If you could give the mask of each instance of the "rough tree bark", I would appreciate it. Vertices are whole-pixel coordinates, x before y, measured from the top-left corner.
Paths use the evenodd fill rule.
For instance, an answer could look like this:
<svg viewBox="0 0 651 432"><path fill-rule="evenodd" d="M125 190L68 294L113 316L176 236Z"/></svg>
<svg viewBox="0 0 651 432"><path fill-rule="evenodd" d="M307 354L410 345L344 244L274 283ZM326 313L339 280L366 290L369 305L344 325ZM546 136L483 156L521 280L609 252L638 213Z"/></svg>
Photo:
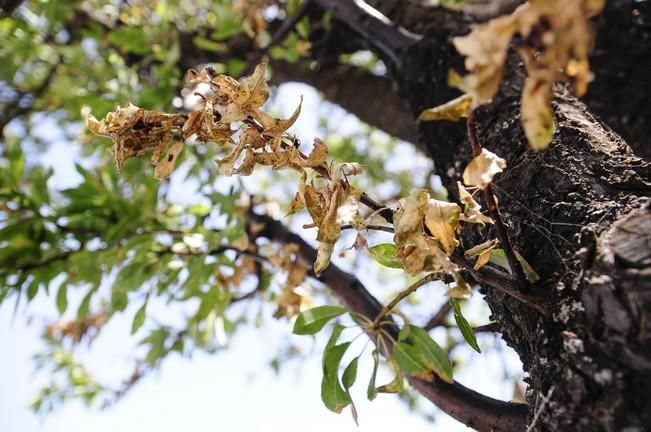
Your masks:
<svg viewBox="0 0 651 432"><path fill-rule="evenodd" d="M514 59L495 102L477 112L479 135L483 145L507 159L510 168L495 182L501 206L516 248L541 275L541 282L525 289L545 297L547 307L541 312L485 285L482 290L504 338L520 356L527 374L530 428L537 431L645 431L651 424L651 402L647 396L651 378L651 164L635 156L626 142L560 86L556 90L554 105L558 131L549 150L538 153L528 149L519 121L519 97L522 80L521 65ZM449 43L449 33L428 27L423 39L397 52L400 60L392 72L404 98L409 100L414 114L452 98L456 94L445 85L449 68L461 69L460 60ZM451 190L470 154L463 124L432 123L421 125L421 148L430 156ZM334 15L372 41L369 19L360 20L341 7ZM490 232L468 234L464 240L468 246L494 234ZM648 141L648 133L640 126L638 140ZM386 58L386 46L376 46L378 53ZM640 49L648 51L648 41L642 39ZM325 6L339 2L319 1ZM619 2L630 8L632 2ZM624 118L613 111L613 118Z"/></svg>

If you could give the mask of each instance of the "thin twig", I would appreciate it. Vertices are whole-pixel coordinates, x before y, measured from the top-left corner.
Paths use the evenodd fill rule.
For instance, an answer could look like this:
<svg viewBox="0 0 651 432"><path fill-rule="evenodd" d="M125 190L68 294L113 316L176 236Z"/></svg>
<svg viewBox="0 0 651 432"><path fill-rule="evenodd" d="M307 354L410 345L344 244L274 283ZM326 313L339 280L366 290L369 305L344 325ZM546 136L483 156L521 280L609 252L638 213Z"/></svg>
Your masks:
<svg viewBox="0 0 651 432"><path fill-rule="evenodd" d="M377 231L381 231L389 233L394 233L394 228L390 226L382 225L378 225L370 224L372 225L368 225L363 229L368 230ZM353 225L348 224L340 226L342 230L345 230L350 229L354 229Z"/></svg>
<svg viewBox="0 0 651 432"><path fill-rule="evenodd" d="M530 432L534 430L536 424L542 412L548 403L555 389L556 388L552 385L548 391L546 396L542 396L542 402L538 405L531 423L529 425L526 430L526 432ZM539 398L537 402L541 400Z"/></svg>
<svg viewBox="0 0 651 432"><path fill-rule="evenodd" d="M423 327L424 329L428 331L443 324L446 317L452 309L452 305L447 301L442 304L442 305L436 313L432 317Z"/></svg>
<svg viewBox="0 0 651 432"><path fill-rule="evenodd" d="M491 183L483 191L489 214L494 221L494 225L497 236L503 249L512 274L515 276L519 288L524 288L527 280L523 270L516 256L505 225L501 216L495 195ZM467 115L467 132L474 158L481 154L482 148L477 136L474 111L469 111Z"/></svg>
<svg viewBox="0 0 651 432"><path fill-rule="evenodd" d="M385 219L388 223L393 223L393 210L376 201L363 191L359 198L359 202L371 209Z"/></svg>
<svg viewBox="0 0 651 432"><path fill-rule="evenodd" d="M534 294L521 292L518 288L519 286L517 281L513 276L489 266L485 266L477 270L473 268L473 264L460 253L456 252L449 257L452 262L462 267L479 283L483 283L499 290L523 303L528 305L542 313L546 311L546 302L544 298Z"/></svg>
<svg viewBox="0 0 651 432"><path fill-rule="evenodd" d="M454 263L464 268L474 277L477 282L484 283L494 288L498 289L541 312L545 311L545 300L532 294L525 294L519 289L522 284L514 277L508 274L487 266L482 267L481 269L475 270L473 264L460 253L453 253L449 258ZM365 193L361 193L359 200L360 202L375 211L389 223L393 223L393 210L376 201ZM496 221L501 219L498 212L497 218L493 217ZM516 268L522 271L519 265ZM475 138L475 143L478 143Z"/></svg>
<svg viewBox="0 0 651 432"><path fill-rule="evenodd" d="M404 290L399 293L390 303L383 307L379 314L375 317L373 324L373 328L378 328L379 324L384 318L388 314L396 307L398 303L422 286L434 280L440 279L442 273L438 272L434 272L427 275L414 283Z"/></svg>
<svg viewBox="0 0 651 432"><path fill-rule="evenodd" d="M499 326L497 322L492 322L487 324L479 326L473 328L474 333L480 333L499 332Z"/></svg>

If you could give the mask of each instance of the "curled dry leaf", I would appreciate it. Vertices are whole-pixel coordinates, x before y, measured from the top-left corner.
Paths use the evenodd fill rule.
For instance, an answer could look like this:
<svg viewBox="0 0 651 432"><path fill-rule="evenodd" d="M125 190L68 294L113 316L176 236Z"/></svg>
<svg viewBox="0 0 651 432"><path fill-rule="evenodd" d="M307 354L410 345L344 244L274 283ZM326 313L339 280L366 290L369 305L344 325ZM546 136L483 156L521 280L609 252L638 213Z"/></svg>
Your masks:
<svg viewBox="0 0 651 432"><path fill-rule="evenodd" d="M477 270L483 266L488 263L491 257L491 252L497 247L498 241L494 239L475 246L467 250L464 254L466 258L471 258L477 256L477 260L474 266L474 269Z"/></svg>
<svg viewBox="0 0 651 432"><path fill-rule="evenodd" d="M481 153L477 157L473 158L464 171L463 176L463 182L468 186L475 186L484 189L491 183L495 175L503 171L506 167L506 161L488 150L482 149Z"/></svg>
<svg viewBox="0 0 651 432"><path fill-rule="evenodd" d="M108 113L103 120L97 120L92 114L88 114L85 119L87 127L94 134L111 138L114 143L113 151L118 169L120 169L126 160L140 155L149 150L153 149L158 156L172 139L174 130L181 130L186 118L183 114L168 114L160 112L145 110L129 103L126 107L117 107L116 111Z"/></svg>
<svg viewBox="0 0 651 432"><path fill-rule="evenodd" d="M463 185L459 181L457 183L459 194L459 199L464 207L463 214L460 215L460 220L471 223L477 223L483 225L486 223L493 224L493 219L481 213L481 207Z"/></svg>
<svg viewBox="0 0 651 432"><path fill-rule="evenodd" d="M470 288L460 275L458 267L450 260L448 255L452 253L459 243L456 238L460 209L456 204L430 199L428 191L421 189L416 189L411 192L409 196L401 200L398 208L394 214L394 241L398 249L395 254L395 258L400 261L408 274L413 275L426 271L444 271L452 276L457 282L458 289L452 294L460 296L468 296ZM425 233L426 226L432 235Z"/></svg>
<svg viewBox="0 0 651 432"><path fill-rule="evenodd" d="M534 76L530 76L526 80L522 96L521 108L522 122L525 134L532 148L536 150L543 150L548 146L552 139L555 128L553 112L551 107L552 93L552 85L553 81L541 79Z"/></svg>
<svg viewBox="0 0 651 432"><path fill-rule="evenodd" d="M471 287L462 277L459 272L454 272L453 276L455 280L455 284L447 293L448 297L456 299L466 299L470 297L472 293Z"/></svg>
<svg viewBox="0 0 651 432"><path fill-rule="evenodd" d="M447 120L456 121L467 116L468 110L472 102L472 96L468 94L465 94L439 106L425 110L419 115L418 120L425 121Z"/></svg>
<svg viewBox="0 0 651 432"><path fill-rule="evenodd" d="M156 166L154 174L154 178L158 180L164 180L170 176L175 166L177 160L184 147L184 143L181 141L177 141L170 147L166 154L160 162Z"/></svg>
<svg viewBox="0 0 651 432"><path fill-rule="evenodd" d="M465 67L471 73L462 77L452 71L449 78L449 84L460 89L472 97L472 108L490 102L497 91L503 74L510 42L514 37L518 36L518 52L525 64L529 77L522 94L522 119L527 138L534 149L541 150L549 146L554 130L553 114L551 108L552 88L555 81L569 81L575 94L581 97L586 91L588 85L593 79L588 60L593 43L593 37L588 20L603 9L606 0L531 0L516 9L511 15L496 18L474 28L467 36L453 38L453 42L458 51L465 56Z"/></svg>
<svg viewBox="0 0 651 432"><path fill-rule="evenodd" d="M299 248L297 244L293 243L288 243L284 247L279 253L270 255L268 258L274 265L286 273L286 279L283 285L281 294L276 298L277 308L274 314L274 318L286 317L290 318L297 315L302 311L311 307L312 303L308 295L300 286L304 281L307 275L308 270L306 265L300 260L297 253Z"/></svg>
<svg viewBox="0 0 651 432"><path fill-rule="evenodd" d="M459 244L456 235L459 225L459 218L461 210L457 204L433 199L429 199L427 210L425 216L425 224L432 236L438 240L447 254L451 254Z"/></svg>
<svg viewBox="0 0 651 432"><path fill-rule="evenodd" d="M317 257L315 262L313 266L314 273L318 276L328 267L330 262L330 258L334 250L334 243L320 242L317 253Z"/></svg>

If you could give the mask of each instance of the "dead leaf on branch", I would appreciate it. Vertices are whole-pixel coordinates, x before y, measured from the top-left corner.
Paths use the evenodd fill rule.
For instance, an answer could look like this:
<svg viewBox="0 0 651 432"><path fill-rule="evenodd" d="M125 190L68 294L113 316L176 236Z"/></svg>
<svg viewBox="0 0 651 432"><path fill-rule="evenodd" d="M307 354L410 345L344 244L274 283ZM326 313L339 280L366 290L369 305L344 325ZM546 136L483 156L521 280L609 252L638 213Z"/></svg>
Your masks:
<svg viewBox="0 0 651 432"><path fill-rule="evenodd" d="M118 106L116 111L108 113L103 120L97 120L91 113L87 114L85 119L87 127L94 134L111 138L114 144L113 151L118 169L120 169L126 160L140 155L149 150L154 150L154 156L160 155L173 137L173 132L181 129L186 121L186 116L181 114L168 114L160 112L145 110L129 103L125 108Z"/></svg>
<svg viewBox="0 0 651 432"><path fill-rule="evenodd" d="M593 45L593 37L589 19L603 9L606 0L531 0L516 9L511 15L499 17L477 26L468 35L453 38L453 42L458 52L465 56L465 66L469 73L463 77L451 70L448 79L450 85L459 89L467 94L440 106L424 111L421 115L421 120L457 119L462 117L462 109L469 97L469 109L473 109L492 100L498 90L504 71L509 47L514 37L518 37L518 52L525 64L529 77L522 94L522 120L526 136L533 149L544 150L551 141L554 131L553 113L551 108L552 88L555 81L568 81L577 97L585 94L588 85L594 78L589 66L588 58Z"/></svg>
<svg viewBox="0 0 651 432"><path fill-rule="evenodd" d="M459 218L461 211L460 207L455 203L431 199L428 202L427 210L425 214L425 225L434 238L438 240L442 246L443 250L449 255L454 251L459 244L456 234L459 228Z"/></svg>
<svg viewBox="0 0 651 432"><path fill-rule="evenodd" d="M154 178L157 180L164 180L170 176L175 166L177 160L184 147L184 143L181 141L176 141L170 148L166 154L160 162L156 166L154 174Z"/></svg>
<svg viewBox="0 0 651 432"><path fill-rule="evenodd" d="M481 213L481 208L480 204L476 202L472 195L468 191L459 181L457 183L459 194L459 201L463 204L464 208L463 214L460 215L460 220L471 223L477 223L483 225L486 223L492 224L493 222L492 218Z"/></svg>
<svg viewBox="0 0 651 432"><path fill-rule="evenodd" d="M498 243L497 239L493 239L475 246L465 251L464 256L467 258L478 257L475 264L473 268L477 270L484 266L484 265L488 263L491 257L491 252L497 247Z"/></svg>
<svg viewBox="0 0 651 432"><path fill-rule="evenodd" d="M277 308L274 314L275 318L285 317L290 318L296 316L302 311L312 307L312 302L305 290L302 289L300 285L304 282L308 272L307 266L300 259L298 255L298 244L291 243L284 246L280 253L272 255L268 258L274 265L286 273L286 279L282 287L281 295L276 298Z"/></svg>
<svg viewBox="0 0 651 432"><path fill-rule="evenodd" d="M495 175L503 171L506 167L506 161L490 151L483 148L480 154L471 160L464 171L463 176L463 181L466 186L475 186L484 189L491 183Z"/></svg>
<svg viewBox="0 0 651 432"><path fill-rule="evenodd" d="M553 112L551 106L553 81L541 79L534 76L529 76L526 81L523 89L521 105L522 124L527 138L532 148L536 150L544 150L552 140L555 128Z"/></svg>
<svg viewBox="0 0 651 432"><path fill-rule="evenodd" d="M456 121L467 116L467 112L472 102L472 96L465 94L439 106L425 110L419 115L418 120L425 121L447 120Z"/></svg>

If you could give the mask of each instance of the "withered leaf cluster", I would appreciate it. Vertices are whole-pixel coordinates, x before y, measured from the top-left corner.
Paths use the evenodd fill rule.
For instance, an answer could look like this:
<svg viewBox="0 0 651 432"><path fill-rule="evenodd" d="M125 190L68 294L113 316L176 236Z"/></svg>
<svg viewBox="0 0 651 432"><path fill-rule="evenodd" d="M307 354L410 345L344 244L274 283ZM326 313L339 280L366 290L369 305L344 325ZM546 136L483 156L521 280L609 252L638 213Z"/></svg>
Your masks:
<svg viewBox="0 0 651 432"><path fill-rule="evenodd" d="M466 36L453 38L454 47L465 57L465 66L469 73L463 77L451 70L449 78L450 85L463 91L472 99L468 107L468 98L462 97L436 108L424 111L421 120L433 120L444 119L457 120L464 116L465 108L473 109L492 100L498 90L504 71L509 47L514 39L519 55L523 59L528 75L522 93L521 106L522 122L525 134L532 148L539 150L545 149L551 142L555 128L551 104L553 85L556 81L568 81L577 97L583 95L593 78L589 65L588 56L592 48L593 40L589 19L603 9L605 0L530 0L516 9L511 15L499 17L477 26Z"/></svg>
<svg viewBox="0 0 651 432"><path fill-rule="evenodd" d="M79 343L85 338L92 338L98 334L100 330L108 320L109 317L107 311L101 311L96 313L87 315L86 317L78 319L72 319L53 323L46 326L45 333L45 337L60 340L69 339L73 345Z"/></svg>
<svg viewBox="0 0 651 432"><path fill-rule="evenodd" d="M444 272L452 276L457 284L449 291L448 296L455 298L467 298L471 293L470 287L460 274L458 266L451 261L449 257L459 245L458 235L461 230L461 221L480 224L493 223L491 219L480 212L480 206L463 186L459 184L461 200L464 207L463 211L458 204L430 198L429 193L423 189L417 189L411 192L409 196L401 200L399 206L394 215L394 226L395 230L394 241L398 248L396 256L402 263L407 273L412 275L424 272Z"/></svg>
<svg viewBox="0 0 651 432"><path fill-rule="evenodd" d="M300 115L301 103L288 119L276 119L260 109L269 98L269 89L265 78L266 62L256 67L252 75L238 80L226 75L216 75L208 68L201 71L189 70L185 79L188 85L204 84L210 91L200 95L204 102L191 114L170 114L145 110L130 104L125 108L120 107L100 121L90 114L86 118L87 127L95 134L109 137L113 140L116 162L119 168L128 159L153 149L152 161L156 166L155 177L162 180L170 175L187 138L194 137L198 143L216 143L225 149L227 155L217 162L221 175L250 175L257 164L275 169L291 169L300 173L301 183L289 213L306 208L318 229L319 253L314 269L317 274L327 267L335 243L341 234L337 219L338 208L351 196L356 193L348 181L348 176L360 173L362 169L356 164L344 163L329 165L326 160L328 153L325 143L317 138L310 153L306 155L300 151L287 131ZM318 188L308 175L308 168L327 182ZM175 136L179 137L159 162L160 156Z"/></svg>
<svg viewBox="0 0 651 432"><path fill-rule="evenodd" d="M226 154L217 164L222 175L251 175L256 165L268 166L274 169L292 169L300 175L299 187L290 207L289 214L305 208L317 229L318 253L313 268L316 275L327 269L344 219L359 231L357 245L368 246L361 233L367 228L367 222L359 213L357 204L361 193L349 183L349 177L361 173L361 165L354 163L327 163L328 150L323 140L315 139L310 154L303 154L287 132L299 116L301 104L289 119L276 119L260 109L270 96L265 76L267 65L263 63L256 67L252 75L238 80L225 75L216 75L209 69L187 72L186 82L191 85L201 84L210 90L200 95L204 103L191 114L169 114L149 111L130 105L110 113L100 122L90 114L87 119L88 128L94 133L112 138L115 145L114 151L118 167L129 158L142 154L145 150L152 149L157 178L165 178L170 174L187 138L193 137L201 144L213 143L222 147ZM460 199L464 208L455 203L431 199L427 191L418 189L400 202L394 218L396 256L409 274L436 271L448 273L456 280L456 286L448 294L460 298L468 296L471 290L449 257L459 245L460 222L482 224L493 222L491 218L481 213L481 207L463 185L459 184ZM278 267L286 271L287 281L278 302L277 316L294 316L305 306L307 300L299 286L308 270L300 263L292 246L287 246L281 255L273 258ZM505 166L504 160L484 149L467 167L463 177L464 184L476 190L485 188ZM228 286L239 283L245 269L222 281ZM453 118L470 105L470 98L466 96L460 99L461 109L453 109ZM167 149L166 155L159 161L160 156L175 136L179 139Z"/></svg>

